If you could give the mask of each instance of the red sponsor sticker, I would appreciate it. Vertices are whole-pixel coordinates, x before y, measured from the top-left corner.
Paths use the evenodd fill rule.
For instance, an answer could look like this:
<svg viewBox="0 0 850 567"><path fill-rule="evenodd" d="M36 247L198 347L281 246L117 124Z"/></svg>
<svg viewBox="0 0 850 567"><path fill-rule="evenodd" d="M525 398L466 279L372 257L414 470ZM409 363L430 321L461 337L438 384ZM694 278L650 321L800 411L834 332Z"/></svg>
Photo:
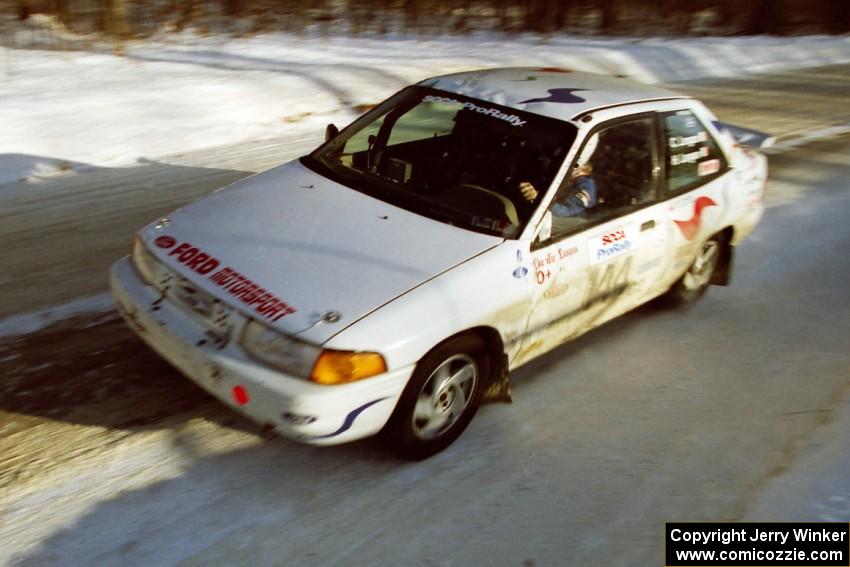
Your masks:
<svg viewBox="0 0 850 567"><path fill-rule="evenodd" d="M156 238L155 243L158 247L163 248L169 248L173 247L176 243L176 239L170 236L163 235Z"/></svg>
<svg viewBox="0 0 850 567"><path fill-rule="evenodd" d="M612 244L618 241L626 239L625 231L623 229L619 229L608 234L603 235L602 240L602 245L607 245Z"/></svg>
<svg viewBox="0 0 850 567"><path fill-rule="evenodd" d="M711 159L698 164L698 176L704 176L713 174L718 172L720 168L720 161L717 159Z"/></svg>

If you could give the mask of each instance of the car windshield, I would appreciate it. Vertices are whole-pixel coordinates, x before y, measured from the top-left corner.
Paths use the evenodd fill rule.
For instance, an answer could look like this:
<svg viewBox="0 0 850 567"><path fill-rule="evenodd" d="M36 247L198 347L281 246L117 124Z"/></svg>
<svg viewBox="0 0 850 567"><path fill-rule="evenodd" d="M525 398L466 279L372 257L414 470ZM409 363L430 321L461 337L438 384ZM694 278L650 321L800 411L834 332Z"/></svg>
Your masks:
<svg viewBox="0 0 850 567"><path fill-rule="evenodd" d="M519 183L530 182L541 194L548 188L576 135L576 128L569 123L426 87L414 86L401 91L357 120L302 161L305 165L346 186L439 221L479 232L510 238L517 238L537 205L526 200L519 191Z"/></svg>

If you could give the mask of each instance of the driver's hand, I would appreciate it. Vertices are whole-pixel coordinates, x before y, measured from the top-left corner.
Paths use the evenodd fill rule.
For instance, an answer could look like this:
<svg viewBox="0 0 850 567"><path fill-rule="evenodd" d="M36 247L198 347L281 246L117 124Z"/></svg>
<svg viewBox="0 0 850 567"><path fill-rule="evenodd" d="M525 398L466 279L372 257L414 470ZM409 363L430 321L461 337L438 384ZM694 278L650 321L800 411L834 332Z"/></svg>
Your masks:
<svg viewBox="0 0 850 567"><path fill-rule="evenodd" d="M537 198L538 192L532 184L528 182L520 182L519 189L522 195L527 201L532 202Z"/></svg>

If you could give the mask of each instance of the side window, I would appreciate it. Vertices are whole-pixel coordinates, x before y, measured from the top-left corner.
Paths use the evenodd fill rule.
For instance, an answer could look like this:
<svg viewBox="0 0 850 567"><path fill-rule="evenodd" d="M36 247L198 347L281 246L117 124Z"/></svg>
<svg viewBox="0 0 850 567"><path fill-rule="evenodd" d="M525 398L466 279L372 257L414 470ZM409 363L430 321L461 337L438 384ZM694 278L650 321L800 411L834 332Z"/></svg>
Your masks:
<svg viewBox="0 0 850 567"><path fill-rule="evenodd" d="M552 223L550 236L555 238L579 226L614 217L655 199L655 120L654 116L618 122L610 126L605 126L586 138L571 168L550 207Z"/></svg>
<svg viewBox="0 0 850 567"><path fill-rule="evenodd" d="M667 193L674 193L686 190L697 186L712 179L725 170L727 166L725 159L716 142L704 126L691 111L684 110L663 115L664 140L667 177Z"/></svg>

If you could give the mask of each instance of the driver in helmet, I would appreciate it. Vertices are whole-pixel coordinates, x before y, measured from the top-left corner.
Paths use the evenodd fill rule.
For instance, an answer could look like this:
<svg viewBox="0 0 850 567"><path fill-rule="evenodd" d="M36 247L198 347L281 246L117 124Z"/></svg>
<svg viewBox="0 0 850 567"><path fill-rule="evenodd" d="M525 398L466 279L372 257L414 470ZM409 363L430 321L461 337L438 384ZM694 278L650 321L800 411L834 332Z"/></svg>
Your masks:
<svg viewBox="0 0 850 567"><path fill-rule="evenodd" d="M590 160L598 144L598 134L594 134L587 142L570 173L570 182L566 189L560 190L551 207L552 214L556 217L568 217L580 215L586 210L596 205L597 201L597 191L595 182L591 176L593 169ZM530 182L524 181L519 184L519 189L523 197L530 203L534 203L539 195L537 190Z"/></svg>

